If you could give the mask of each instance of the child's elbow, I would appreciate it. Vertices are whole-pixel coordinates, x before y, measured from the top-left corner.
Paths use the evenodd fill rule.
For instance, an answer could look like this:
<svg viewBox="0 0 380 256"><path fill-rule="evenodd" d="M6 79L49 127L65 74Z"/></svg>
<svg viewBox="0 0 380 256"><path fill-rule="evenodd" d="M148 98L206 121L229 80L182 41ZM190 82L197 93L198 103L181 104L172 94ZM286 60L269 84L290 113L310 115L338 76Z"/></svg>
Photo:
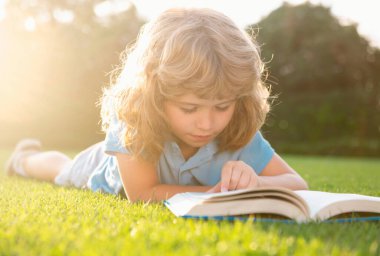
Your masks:
<svg viewBox="0 0 380 256"><path fill-rule="evenodd" d="M142 201L136 198L131 197L127 197L129 203L135 204L136 203L140 201Z"/></svg>
<svg viewBox="0 0 380 256"><path fill-rule="evenodd" d="M126 193L126 196L129 202L130 203L134 204L139 203L150 203L152 202L152 198L151 197L144 194L138 194Z"/></svg>
<svg viewBox="0 0 380 256"><path fill-rule="evenodd" d="M140 196L134 195L127 195L127 200L128 198L129 203L135 204L141 202L145 202L145 200L143 200Z"/></svg>

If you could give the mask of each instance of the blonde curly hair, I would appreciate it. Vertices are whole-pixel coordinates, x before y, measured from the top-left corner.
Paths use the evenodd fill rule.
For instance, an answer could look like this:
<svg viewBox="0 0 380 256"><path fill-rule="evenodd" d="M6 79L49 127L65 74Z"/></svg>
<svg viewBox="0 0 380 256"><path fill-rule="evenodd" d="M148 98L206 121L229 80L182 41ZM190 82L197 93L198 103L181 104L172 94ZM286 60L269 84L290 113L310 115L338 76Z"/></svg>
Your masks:
<svg viewBox="0 0 380 256"><path fill-rule="evenodd" d="M164 144L171 136L166 120L163 105L164 101L188 93L193 93L199 97L210 99L223 99L234 95L237 99L234 113L230 122L217 138L220 151L237 149L247 144L253 136L261 127L270 108L268 101L270 93L263 81L264 65L260 58L259 47L247 33L241 29L229 18L223 14L211 9L169 9L150 22L144 25L135 43L124 52L121 70L118 74L116 80L109 88L104 90L101 112L103 129L107 131L113 115L125 123L125 129L121 139L125 147L130 151L133 156L153 162L158 161L163 149Z"/></svg>

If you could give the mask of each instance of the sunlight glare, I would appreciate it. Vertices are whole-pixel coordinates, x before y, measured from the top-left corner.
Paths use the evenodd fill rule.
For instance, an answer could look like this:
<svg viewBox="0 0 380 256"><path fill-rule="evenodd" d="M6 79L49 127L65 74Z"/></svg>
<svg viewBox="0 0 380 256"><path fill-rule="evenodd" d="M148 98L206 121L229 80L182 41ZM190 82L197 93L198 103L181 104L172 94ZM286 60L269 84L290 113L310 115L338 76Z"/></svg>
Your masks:
<svg viewBox="0 0 380 256"><path fill-rule="evenodd" d="M112 0L108 0L100 3L95 6L94 9L95 14L99 17L103 17L122 12L130 8L131 4L129 1Z"/></svg>
<svg viewBox="0 0 380 256"><path fill-rule="evenodd" d="M5 13L4 9L0 6L0 20L1 22L4 18L5 20Z"/></svg>
<svg viewBox="0 0 380 256"><path fill-rule="evenodd" d="M69 10L60 9L56 9L53 11L53 15L56 20L61 23L71 23L74 19L74 14L73 12Z"/></svg>
<svg viewBox="0 0 380 256"><path fill-rule="evenodd" d="M24 26L27 31L32 32L36 29L36 23L34 18L30 16L29 17L25 19L24 24Z"/></svg>

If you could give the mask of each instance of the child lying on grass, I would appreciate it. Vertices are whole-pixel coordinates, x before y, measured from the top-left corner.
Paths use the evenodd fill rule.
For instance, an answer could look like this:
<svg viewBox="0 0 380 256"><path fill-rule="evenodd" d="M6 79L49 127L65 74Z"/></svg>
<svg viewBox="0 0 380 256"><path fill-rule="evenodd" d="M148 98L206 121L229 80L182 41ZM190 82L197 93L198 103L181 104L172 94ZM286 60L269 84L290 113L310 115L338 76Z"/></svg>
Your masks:
<svg viewBox="0 0 380 256"><path fill-rule="evenodd" d="M208 9L172 9L166 11L143 27L134 46L127 50L121 71L113 85L105 91L102 100L102 121L106 135L105 140L92 146L80 153L72 160L61 152L54 151L42 152L40 141L29 139L19 142L6 167L8 174L15 174L54 182L59 185L72 186L115 194L124 193L130 201L157 201L165 199L177 193L189 191L216 192L266 186L278 186L294 189L307 189L307 184L272 148L259 131L264 122L270 107L268 102L269 92L261 78L264 67L259 55L259 49L255 42L229 18L218 12Z"/></svg>

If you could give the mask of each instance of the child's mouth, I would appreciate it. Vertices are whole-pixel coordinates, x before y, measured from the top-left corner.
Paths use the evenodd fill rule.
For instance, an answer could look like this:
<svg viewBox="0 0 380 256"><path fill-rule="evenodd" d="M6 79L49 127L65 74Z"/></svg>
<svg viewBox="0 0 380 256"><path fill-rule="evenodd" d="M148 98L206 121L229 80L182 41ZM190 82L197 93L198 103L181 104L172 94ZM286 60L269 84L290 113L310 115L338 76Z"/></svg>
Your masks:
<svg viewBox="0 0 380 256"><path fill-rule="evenodd" d="M210 141L208 140L212 139L212 135L191 135L192 138L196 141Z"/></svg>

